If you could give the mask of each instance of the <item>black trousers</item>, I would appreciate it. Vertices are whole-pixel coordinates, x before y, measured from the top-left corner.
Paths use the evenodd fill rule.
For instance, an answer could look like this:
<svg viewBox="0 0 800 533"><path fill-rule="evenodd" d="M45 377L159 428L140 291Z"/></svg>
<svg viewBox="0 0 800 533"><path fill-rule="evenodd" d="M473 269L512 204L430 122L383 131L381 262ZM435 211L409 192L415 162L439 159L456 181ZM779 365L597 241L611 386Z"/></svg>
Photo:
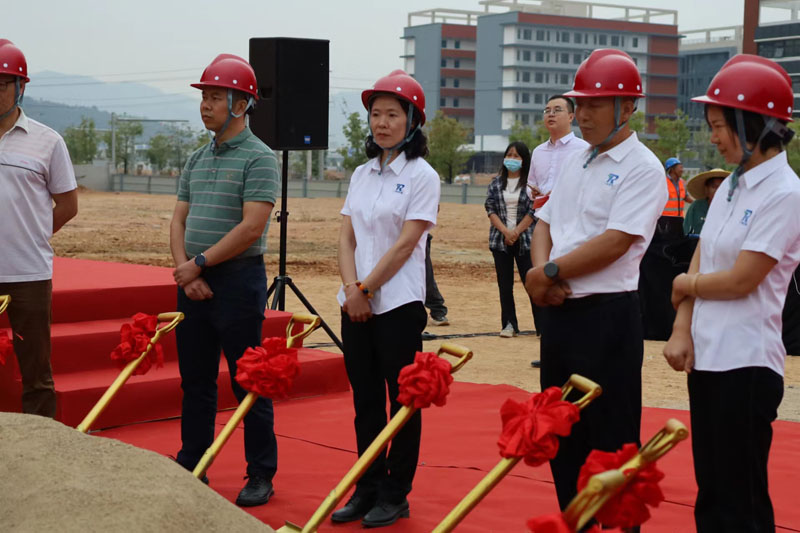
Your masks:
<svg viewBox="0 0 800 533"><path fill-rule="evenodd" d="M514 285L514 265L516 261L518 273L524 285L526 273L532 268L531 254L527 251L519 252L519 242L507 247L507 251L498 251L492 250L496 273L501 307L501 329L510 323L517 333L519 330L513 293ZM531 302L534 328L537 332L541 332L538 316L540 309Z"/></svg>
<svg viewBox="0 0 800 533"><path fill-rule="evenodd" d="M233 393L240 403L248 393L235 380L237 362L247 348L261 345L261 335L266 303L266 275L261 256L227 262L207 269L203 276L214 294L212 299L200 301L191 301L179 287L178 292L178 310L184 312L186 316L176 329L176 340L183 393L181 427L182 447L177 456L178 463L190 470L194 468L213 441L217 406L217 385L220 351L224 352L228 365ZM272 478L277 470L277 443L273 428L274 418L272 400L260 396L244 419L244 444L248 475Z"/></svg>
<svg viewBox="0 0 800 533"><path fill-rule="evenodd" d="M599 383L603 390L603 394L582 411L580 419L573 427L570 436L561 439L558 454L550 463L560 507L564 510L577 492L577 481L579 472L591 450L616 451L626 443L635 443L640 447L641 399L641 372L643 356L642 322L637 292L599 294L577 299L568 299L562 306L542 308L541 312L543 325L541 341L541 387L562 386L574 372Z"/></svg>
<svg viewBox="0 0 800 533"><path fill-rule="evenodd" d="M373 316L366 322L351 322L348 315L343 312L341 329L344 348L344 359L349 380L352 388L355 413L354 421L359 458L387 424L386 400L387 388L390 401L390 412L392 416L403 406L397 402L398 386L397 379L401 369L414 361L416 352L422 350L421 334L427 322L427 314L422 302L412 302L382 314ZM421 432L421 412L417 411L392 440L388 453L384 450L357 483L356 493L365 497L376 497L383 501L394 503L400 503L411 490L418 461Z"/></svg>
<svg viewBox="0 0 800 533"><path fill-rule="evenodd" d="M688 376L691 418L693 459L698 492L695 508L695 521L698 532L754 532L775 532L774 515L768 489L767 466L772 437L771 423L777 416L777 409L783 397L783 378L766 367L747 367L723 372L693 371Z"/></svg>
<svg viewBox="0 0 800 533"><path fill-rule="evenodd" d="M426 296L424 304L430 311L431 317L438 319L444 318L447 314L447 309L444 298L439 291L434 275L430 254L431 242L433 238L431 234L427 234L425 263L426 273Z"/></svg>

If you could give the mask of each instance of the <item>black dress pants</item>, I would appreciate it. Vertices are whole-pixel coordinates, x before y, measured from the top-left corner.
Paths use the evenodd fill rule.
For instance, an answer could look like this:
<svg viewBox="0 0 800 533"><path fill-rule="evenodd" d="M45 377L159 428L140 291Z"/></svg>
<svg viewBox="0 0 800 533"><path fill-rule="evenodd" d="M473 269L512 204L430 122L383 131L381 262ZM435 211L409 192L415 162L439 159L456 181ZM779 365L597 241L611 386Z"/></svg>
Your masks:
<svg viewBox="0 0 800 533"><path fill-rule="evenodd" d="M211 299L199 301L190 300L178 287L178 310L184 312L187 317L176 327L176 338L183 393L181 425L182 447L177 456L177 462L189 470L194 468L213 441L217 408L217 381L221 349L226 357L233 393L240 403L248 393L235 380L238 360L249 347L260 346L266 299L266 275L262 256L229 261L205 270L203 276L215 295ZM274 417L272 400L259 396L244 419L244 444L248 475L272 479L277 469L277 443L273 427Z"/></svg>
<svg viewBox="0 0 800 533"><path fill-rule="evenodd" d="M598 294L582 298L566 300L562 306L543 308L541 312L543 324L541 343L541 387L562 386L574 372L599 383L604 392L581 412L580 420L573 426L571 434L561 439L558 454L550 463L560 507L564 510L577 492L577 481L579 472L591 450L616 451L626 443L640 444L641 402L641 372L643 356L642 326L638 295L635 291L609 294Z"/></svg>
<svg viewBox="0 0 800 533"><path fill-rule="evenodd" d="M517 333L519 329L513 293L514 285L514 265L516 261L518 273L524 285L526 273L532 268L532 262L530 252L526 250L520 253L518 242L513 245L507 247L507 251L498 251L492 250L496 273L501 307L501 329L510 323ZM537 332L541 332L538 318L539 308L531 302L534 328Z"/></svg>
<svg viewBox="0 0 800 533"><path fill-rule="evenodd" d="M346 369L353 393L357 448L359 458L387 424L386 400L388 392L392 417L403 406L397 402L398 388L397 379L401 369L414 361L416 352L422 350L422 333L427 321L427 313L422 302L412 302L379 315L374 315L365 322L351 322L347 313L342 312L342 336ZM421 432L421 412L417 411L391 441L388 453L384 450L357 483L356 493L367 498L375 497L388 503L401 503L411 490L418 461Z"/></svg>
<svg viewBox="0 0 800 533"><path fill-rule="evenodd" d="M783 378L772 370L764 367L746 367L722 372L692 371L688 376L691 418L693 460L698 491L695 509L695 520L698 533L713 532L750 533L775 531L774 516L768 489L767 466L772 437L771 423L777 416L777 409L783 397Z"/></svg>

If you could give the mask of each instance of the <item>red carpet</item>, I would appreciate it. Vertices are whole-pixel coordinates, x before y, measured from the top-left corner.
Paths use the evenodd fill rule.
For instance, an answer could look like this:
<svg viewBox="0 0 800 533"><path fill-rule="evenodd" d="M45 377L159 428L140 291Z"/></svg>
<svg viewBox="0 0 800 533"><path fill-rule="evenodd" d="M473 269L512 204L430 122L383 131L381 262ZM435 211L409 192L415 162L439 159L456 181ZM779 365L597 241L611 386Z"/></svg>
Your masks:
<svg viewBox="0 0 800 533"><path fill-rule="evenodd" d="M57 419L69 425L77 425L121 371L110 361L110 352L120 342L119 327L138 311L153 314L176 310L176 286L169 268L58 258L54 262L53 293L52 364L58 400ZM99 428L179 416L181 396L174 333L169 333L161 341L165 351L165 366L142 376L133 376L93 426ZM349 390L342 356L318 350L301 348L299 352L301 371L292 392L294 398ZM16 359L12 358L0 370L0 411L20 411L21 383ZM284 336L291 313L267 310L262 332L264 336ZM237 404L230 388L230 377L224 357L220 366L219 408L233 407ZM9 327L5 313L0 318L0 328Z"/></svg>
<svg viewBox="0 0 800 533"><path fill-rule="evenodd" d="M499 407L506 398L524 399L528 394L514 387L456 383L445 407L426 409L423 418L423 437L420 464L410 498L411 518L384 530L411 533L429 532L485 474L499 459L496 442L500 429ZM351 398L349 393L338 393L316 398L290 400L276 404L276 430L279 442L279 470L275 480L276 494L269 504L249 510L252 514L276 529L287 519L302 525L355 461ZM533 469L521 463L469 516L458 528L459 532L501 532L524 531L527 518L558 510L548 466ZM644 531L657 533L693 532L692 507L696 490L692 470L690 441L684 441L660 461L659 466L667 475L661 486L667 500L656 508ZM771 491L779 531L800 531L800 514L793 482L800 473L800 423L776 422L770 466ZM130 426L99 432L101 436L111 437L164 454L174 454L180 446L178 419ZM240 427L210 470L211 487L232 502L243 485L244 464L242 432ZM647 440L672 416L688 424L688 412L645 408L642 439ZM361 531L359 523L333 526L329 521L319 531ZM218 416L220 426L230 417L230 411Z"/></svg>

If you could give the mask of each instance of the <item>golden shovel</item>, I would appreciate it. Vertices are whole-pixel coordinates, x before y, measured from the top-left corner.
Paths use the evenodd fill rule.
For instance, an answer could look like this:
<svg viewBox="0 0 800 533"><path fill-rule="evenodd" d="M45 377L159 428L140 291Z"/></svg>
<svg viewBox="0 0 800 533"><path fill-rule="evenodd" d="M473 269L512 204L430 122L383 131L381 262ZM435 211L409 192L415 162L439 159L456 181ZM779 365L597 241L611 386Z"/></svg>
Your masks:
<svg viewBox="0 0 800 533"><path fill-rule="evenodd" d="M194 469L192 475L201 480L214 460L231 436L234 430L250 410L258 398L258 394L249 391L215 440L205 453ZM286 348L292 348L296 342L310 335L321 324L321 319L315 315L304 313L294 313L287 324L286 333ZM295 323L302 323L308 326L295 335L290 335Z"/></svg>
<svg viewBox="0 0 800 533"><path fill-rule="evenodd" d="M9 295L0 295L0 314L1 314L6 310L8 306L11 301L11 296Z"/></svg>
<svg viewBox="0 0 800 533"><path fill-rule="evenodd" d="M402 406L342 479L326 498L305 525L301 527L288 521L279 529L277 533L294 532L312 533L317 531L320 524L330 515L341 500L362 476L390 441L419 408L409 406ZM438 350L437 355L446 354L460 358L451 369L451 374L455 373L467 363L473 356L472 350L455 344L445 343Z"/></svg>
<svg viewBox="0 0 800 533"><path fill-rule="evenodd" d="M651 463L656 461L668 452L679 442L687 438L689 433L686 427L676 419L669 419L663 428L630 459L618 469L609 470L592 476L587 484L581 492L575 496L564 512L564 518L568 525L577 531L584 527L589 521L607 502L627 485L641 469Z"/></svg>
<svg viewBox="0 0 800 533"><path fill-rule="evenodd" d="M498 463L459 503L440 523L433 531L433 533L446 533L452 531L513 468L518 464L522 457L502 458ZM572 374L567 382L562 388L562 401L575 389L585 394L574 403L579 409L583 409L602 393L602 388L594 382L577 374Z"/></svg>
<svg viewBox="0 0 800 533"><path fill-rule="evenodd" d="M180 312L170 312L157 315L158 322L165 322L170 321L165 326L156 329L154 334L143 353L136 359L129 362L116 379L86 416L76 429L83 433L87 433L97 418L105 409L120 389L128 380L139 365L147 356L151 350L164 334L173 330L184 318L184 314Z"/></svg>

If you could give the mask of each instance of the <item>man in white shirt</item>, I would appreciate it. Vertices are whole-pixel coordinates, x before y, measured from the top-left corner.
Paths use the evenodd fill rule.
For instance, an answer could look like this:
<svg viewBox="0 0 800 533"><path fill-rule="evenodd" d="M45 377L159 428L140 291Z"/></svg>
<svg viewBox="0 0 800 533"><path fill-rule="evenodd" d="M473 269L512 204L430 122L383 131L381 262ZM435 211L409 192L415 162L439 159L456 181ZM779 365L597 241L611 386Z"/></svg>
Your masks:
<svg viewBox="0 0 800 533"><path fill-rule="evenodd" d="M53 251L49 241L52 235L77 214L78 202L77 187L73 169L65 143L59 134L42 124L26 117L20 106L28 78L25 58L21 51L8 40L0 39L0 211L4 215L0 227L0 294L11 295L11 302L7 311L13 334L13 344L22 377L22 409L24 413L56 417L56 398L50 362L50 327Z"/></svg>
<svg viewBox="0 0 800 533"><path fill-rule="evenodd" d="M583 411L570 436L562 439L557 457L550 462L560 506L563 510L575 495L579 470L591 450L616 451L625 443L639 442L641 411L641 369L643 354L642 326L637 289L640 262L655 229L656 221L668 197L660 160L641 143L626 123L635 110L636 98L642 97L641 79L635 64L624 51L596 49L577 71L573 90L565 95L577 97L576 118L590 149L571 154L564 162L550 198L540 212L532 244L534 267L526 275L526 288L535 304L544 306L541 346L541 387L562 386L573 372L597 382L604 389L601 397Z"/></svg>
<svg viewBox="0 0 800 533"><path fill-rule="evenodd" d="M543 112L544 125L550 134L550 138L546 141L533 149L528 180L528 193L531 198L550 194L563 162L568 155L577 151L583 151L590 147L588 143L574 134L571 129L571 125L574 119L574 104L571 98L562 95L555 95L550 97Z"/></svg>
<svg viewBox="0 0 800 533"><path fill-rule="evenodd" d="M552 190L563 163L567 156L578 151L584 151L590 147L588 143L574 134L571 129L574 118L574 102L570 98L563 95L553 95L549 99L543 112L544 124L550 134L550 138L535 148L532 152L527 191L528 195L531 199L542 196L549 195ZM533 360L530 365L535 368L540 368L540 360ZM534 305L534 314L538 315L538 310ZM538 319L536 326L540 326Z"/></svg>

